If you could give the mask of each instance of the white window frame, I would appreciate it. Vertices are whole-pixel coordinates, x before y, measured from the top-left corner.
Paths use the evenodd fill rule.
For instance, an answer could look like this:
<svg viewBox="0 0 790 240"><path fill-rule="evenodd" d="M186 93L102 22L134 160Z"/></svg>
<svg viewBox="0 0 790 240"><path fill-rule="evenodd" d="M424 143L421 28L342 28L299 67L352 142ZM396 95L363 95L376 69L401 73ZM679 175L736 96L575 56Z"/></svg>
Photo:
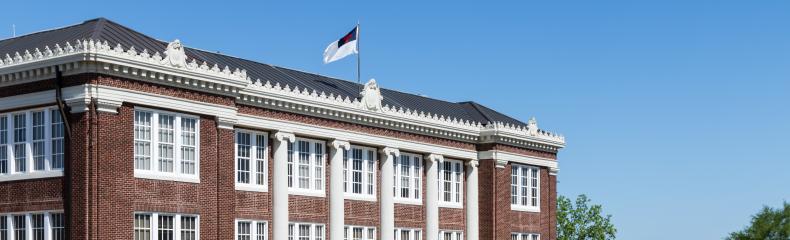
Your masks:
<svg viewBox="0 0 790 240"><path fill-rule="evenodd" d="M200 125L201 121L199 116L160 110L140 107L135 107L134 112L147 112L151 113L151 123L150 154L150 170L134 168L134 176L139 178L175 181L196 183L200 183ZM159 114L174 116L174 131L173 135L174 139L173 154L173 172L163 172L159 170L159 154L158 150L159 140ZM183 146L182 141L181 119L186 118L195 119L195 170L194 174L188 174L182 173L181 147Z"/></svg>
<svg viewBox="0 0 790 240"><path fill-rule="evenodd" d="M263 220L241 219L236 219L234 223L234 240L239 240L239 228L238 230L239 223L244 223L242 222L250 223L250 240L258 240L257 236L263 236L263 240L268 240L268 231L269 227L268 222ZM264 224L264 228L262 233L258 231L257 224Z"/></svg>
<svg viewBox="0 0 790 240"><path fill-rule="evenodd" d="M534 233L522 233L514 232L512 233L511 234L511 240L540 240L540 234Z"/></svg>
<svg viewBox="0 0 790 240"><path fill-rule="evenodd" d="M441 230L437 239L440 240L464 240L463 231L457 230ZM445 236L447 233L451 234L451 237L449 238L445 238Z"/></svg>
<svg viewBox="0 0 790 240"><path fill-rule="evenodd" d="M394 232L395 235L393 240L422 240L422 229L410 228L396 228L395 227ZM401 237L401 233L405 231L409 231L410 233L410 238L412 239L402 239Z"/></svg>
<svg viewBox="0 0 790 240"><path fill-rule="evenodd" d="M13 216L25 216L25 235L26 239L30 240L34 239L33 236L32 216L36 214L42 214L44 218L44 224L43 228L44 232L44 240L52 240L53 238L52 234L53 230L52 225L52 218L51 218L53 214L63 214L63 210L49 210L45 211L18 212L6 213L0 213L0 218L6 218L6 224L5 229L7 229L6 234L7 239L14 239L15 233L15 227L13 221Z"/></svg>
<svg viewBox="0 0 790 240"><path fill-rule="evenodd" d="M165 213L153 212L134 212L132 215L133 222L136 215L141 214L150 216L150 221L151 225L150 230L150 240L158 240L159 222L159 216L174 216L174 224L173 228L174 234L174 239L181 239L181 217L195 217L195 224L196 240L200 240L200 216L196 214Z"/></svg>
<svg viewBox="0 0 790 240"><path fill-rule="evenodd" d="M422 199L424 195L424 192L422 188L423 182L424 160L422 155L401 152L400 156L394 162L394 169L393 173L394 179L393 185L394 189L394 199L395 203L418 205L422 205ZM409 190L410 194L409 197L402 197L402 168L403 166L402 161L404 157L409 158L409 165L408 167L409 177L408 181L410 185ZM415 190L419 193L419 197L415 197Z"/></svg>
<svg viewBox="0 0 790 240"><path fill-rule="evenodd" d="M465 167L463 161L459 160L445 159L438 162L438 177L437 181L438 185L438 202L439 207L450 208L463 208L464 194L463 196L464 182L464 177ZM444 196L446 190L445 187L445 172L451 171L450 187L449 191L451 194L451 201L445 201ZM450 163L450 170L444 169L444 164L448 162Z"/></svg>
<svg viewBox="0 0 790 240"><path fill-rule="evenodd" d="M63 177L62 161L60 168L53 168L53 160L52 149L53 145L52 130L52 114L59 114L58 108L54 106L43 107L27 109L19 111L0 113L0 117L5 117L6 125L5 131L6 135L5 144L0 144L0 148L5 148L5 155L6 173L0 173L0 182L42 178ZM44 143L44 169L40 170L35 170L35 165L33 155L33 112L43 112L44 121L43 126L44 135L42 139L34 141ZM25 158L25 171L16 171L15 145L14 132L16 128L14 118L15 115L25 115L25 141L19 143L24 144ZM61 137L54 140L60 140L64 154L66 150L64 141ZM65 129L61 126L61 130Z"/></svg>
<svg viewBox="0 0 790 240"><path fill-rule="evenodd" d="M531 212L540 212L540 187L541 181L540 177L541 171L539 167L513 163L515 164L511 164L511 210ZM525 169L528 173L528 177L523 175ZM535 201L535 206L530 205L531 201ZM513 188L517 189L517 193L513 193ZM522 201L524 197L527 199L526 203ZM516 198L516 203L512 202L514 197ZM515 185L513 183L513 179L517 180ZM527 180L527 185L524 185L524 180ZM536 180L536 185L533 185L533 180ZM536 195L532 194L534 188ZM523 192L525 188L527 192Z"/></svg>
<svg viewBox="0 0 790 240"><path fill-rule="evenodd" d="M327 232L325 224L311 223L293 222L289 222L288 228L289 230L289 235L288 240L301 240L299 237L299 230L300 226L308 226L310 232L308 238L310 240L326 240L327 238L326 232ZM316 234L319 232L318 228L320 228L321 234ZM322 235L319 239L317 235Z"/></svg>
<svg viewBox="0 0 790 240"><path fill-rule="evenodd" d="M289 194L320 197L325 197L326 179L326 145L325 141L320 140L297 137L293 143L290 143L292 150L289 155L288 169L290 169L288 173L289 183L293 185L288 187ZM309 142L308 155L308 188L302 188L298 187L299 181L299 159L298 144L301 142ZM321 152L320 156L317 156L316 144L321 144ZM316 171L319 167L321 170L321 177L316 179L315 175ZM319 189L316 185L316 180L320 180L321 184ZM316 164L317 161L316 156L321 158L320 164Z"/></svg>
<svg viewBox="0 0 790 240"><path fill-rule="evenodd" d="M377 239L377 236L376 227L368 226L346 225L344 227L344 240L355 240L352 236L354 228L355 229L362 229L362 236L361 240L373 240ZM372 229L372 234L371 232Z"/></svg>
<svg viewBox="0 0 790 240"><path fill-rule="evenodd" d="M262 192L268 192L268 170L269 154L268 145L269 141L267 132L242 129L236 129L236 133L234 135L234 174L235 190ZM243 183L239 182L239 144L238 140L239 134L249 134L250 138L249 167L250 167L249 172L250 176L249 179L249 183ZM258 143L258 137L263 137L264 142L262 151L263 151L262 159L258 159L259 154ZM257 170L259 167L259 160L262 160L263 168L263 175L262 179L259 179ZM262 180L263 184L262 185L258 184L258 180Z"/></svg>
<svg viewBox="0 0 790 240"><path fill-rule="evenodd" d="M378 152L376 148L355 145L351 145L349 150L344 151L343 161L344 165L344 199L348 199L368 201L377 201L377 174ZM361 186L361 193L352 193L353 183L353 162L351 157L355 149L361 151L362 155L362 167L360 171L362 175ZM372 165L372 169L369 168L371 163ZM372 189L368 188L372 185Z"/></svg>

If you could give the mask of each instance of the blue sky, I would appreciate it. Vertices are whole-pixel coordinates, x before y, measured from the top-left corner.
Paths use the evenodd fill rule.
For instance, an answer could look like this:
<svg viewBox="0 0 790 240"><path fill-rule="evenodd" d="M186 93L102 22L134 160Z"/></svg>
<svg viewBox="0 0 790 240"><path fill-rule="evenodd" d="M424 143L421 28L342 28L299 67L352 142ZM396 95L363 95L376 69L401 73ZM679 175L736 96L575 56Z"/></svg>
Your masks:
<svg viewBox="0 0 790 240"><path fill-rule="evenodd" d="M215 1L210 3L129 1L118 4L85 1L54 4L31 1L3 2L4 13L0 16L0 38L9 37L13 23L20 34L77 23L92 18L103 16L165 41L180 38L185 45L340 78L355 79L355 61L351 58L324 66L320 57L326 45L349 31L360 20L363 79L375 77L381 86L451 101L474 100L523 120L536 116L542 128L563 133L569 144L560 154L559 193L565 195L586 194L612 215L621 239L720 239L730 232L742 228L763 204L777 206L790 197L790 61L790 2L777 0L751 1L730 0L690 1L592 1L570 0L566 1L459 2L393 1L386 3L370 1L331 1L249 2Z"/></svg>

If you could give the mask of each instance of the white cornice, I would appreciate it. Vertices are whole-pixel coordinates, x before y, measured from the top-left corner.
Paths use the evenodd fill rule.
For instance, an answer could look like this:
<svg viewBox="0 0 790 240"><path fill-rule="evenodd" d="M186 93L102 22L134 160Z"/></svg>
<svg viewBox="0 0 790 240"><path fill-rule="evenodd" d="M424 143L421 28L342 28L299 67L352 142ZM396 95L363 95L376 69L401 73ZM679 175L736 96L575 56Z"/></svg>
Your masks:
<svg viewBox="0 0 790 240"><path fill-rule="evenodd" d="M548 167L550 171L556 174L559 170L557 161L552 159L536 157L494 150L490 150L488 151L484 151L478 152L478 159L485 160L495 160L497 164L497 167L504 167L508 162L512 162L536 166Z"/></svg>
<svg viewBox="0 0 790 240"><path fill-rule="evenodd" d="M239 103L354 123L473 143L492 142L548 151L556 151L566 145L563 136L538 130L536 126L520 126L501 123L482 123L409 109L397 108L385 105L375 110L364 108L358 99L302 89L286 85L282 86L258 79L254 81L248 77L245 70L199 63L193 59L188 62L174 63L167 54L174 54L169 48L164 57L158 52L153 53L133 47L125 48L120 45L110 46L106 41L102 42L88 39L50 46L0 56L0 87L35 81L54 77L54 66L59 66L64 75L95 72L194 90L235 97ZM110 111L120 105L118 101L106 100L97 102L100 111ZM235 122L234 118L225 116L219 119L218 126L229 129ZM86 109L87 103L84 99L66 99L78 109Z"/></svg>

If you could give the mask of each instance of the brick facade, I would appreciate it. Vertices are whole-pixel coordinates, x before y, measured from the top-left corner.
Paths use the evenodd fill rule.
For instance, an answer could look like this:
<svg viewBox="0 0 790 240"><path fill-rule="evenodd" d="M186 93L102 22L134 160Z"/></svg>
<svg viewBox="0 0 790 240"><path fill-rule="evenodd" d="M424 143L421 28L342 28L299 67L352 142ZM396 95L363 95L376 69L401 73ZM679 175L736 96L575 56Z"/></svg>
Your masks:
<svg viewBox="0 0 790 240"><path fill-rule="evenodd" d="M155 212L196 214L200 216L200 238L204 240L219 239L234 239L234 219L272 220L272 141L268 141L269 157L268 192L235 191L235 136L233 130L219 128L216 119L203 113L187 113L200 116L200 136L199 183L134 178L133 143L134 104L123 103L116 114L97 111L92 103L89 111L71 114L68 120L73 133L69 140L64 177L0 182L0 213L52 210L65 210L70 239L132 239L133 212ZM492 159L481 159L478 172L479 199L468 199L464 195L464 207L468 201L477 201L479 208L479 229L480 239L510 240L510 232L532 232L541 234L541 239L547 240L556 239L556 177L545 168L540 170L541 204L540 213L510 211L510 163L500 168ZM236 107L240 113L304 123L330 128L370 134L467 150L497 150L552 159L556 159L556 153L552 153L501 145L476 144L379 128L237 104L232 97L204 93L132 80L95 74L83 74L66 78L66 85L70 86L89 83L152 93L195 101ZM289 220L325 224L329 238L329 194L330 164L335 164L325 155L325 197L289 195ZM345 200L345 224L378 227L380 223L380 202ZM422 205L395 204L395 227L425 229L426 215L424 198L427 181L424 171L421 179L423 201ZM439 208L439 230L466 230L466 211L462 208ZM42 91L54 88L51 79L34 83L0 89L0 98L21 94ZM464 180L464 192L469 191L469 187ZM379 186L377 191L392 191ZM16 109L0 109L1 113ZM382 176L379 168L377 180ZM324 153L330 153L328 145ZM151 109L158 106L143 106ZM268 235L272 237L271 226Z"/></svg>

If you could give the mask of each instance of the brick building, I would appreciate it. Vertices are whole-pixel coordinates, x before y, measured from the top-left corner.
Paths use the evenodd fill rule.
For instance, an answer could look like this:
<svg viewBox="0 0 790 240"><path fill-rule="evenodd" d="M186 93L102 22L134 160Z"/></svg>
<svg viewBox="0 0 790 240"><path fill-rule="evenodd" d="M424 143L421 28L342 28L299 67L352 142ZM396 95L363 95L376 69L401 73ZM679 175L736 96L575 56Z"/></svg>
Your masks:
<svg viewBox="0 0 790 240"><path fill-rule="evenodd" d="M564 137L538 129L534 118L525 123L473 102L453 103L381 88L372 80L365 85L185 47L178 41L162 42L105 19L92 19L76 25L0 40L0 239L157 239L270 239L329 240L350 239L436 240L485 239L550 240L556 238L556 195L557 153L564 145Z"/></svg>

